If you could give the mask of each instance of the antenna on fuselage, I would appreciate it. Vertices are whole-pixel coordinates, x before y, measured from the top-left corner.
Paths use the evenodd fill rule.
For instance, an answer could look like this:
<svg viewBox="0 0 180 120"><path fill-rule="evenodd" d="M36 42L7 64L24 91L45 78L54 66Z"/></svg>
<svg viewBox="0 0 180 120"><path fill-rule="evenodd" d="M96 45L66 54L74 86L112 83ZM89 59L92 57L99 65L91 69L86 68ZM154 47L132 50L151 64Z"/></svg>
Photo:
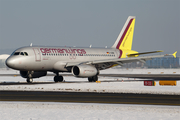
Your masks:
<svg viewBox="0 0 180 120"><path fill-rule="evenodd" d="M31 42L30 46L34 45L32 44Z"/></svg>

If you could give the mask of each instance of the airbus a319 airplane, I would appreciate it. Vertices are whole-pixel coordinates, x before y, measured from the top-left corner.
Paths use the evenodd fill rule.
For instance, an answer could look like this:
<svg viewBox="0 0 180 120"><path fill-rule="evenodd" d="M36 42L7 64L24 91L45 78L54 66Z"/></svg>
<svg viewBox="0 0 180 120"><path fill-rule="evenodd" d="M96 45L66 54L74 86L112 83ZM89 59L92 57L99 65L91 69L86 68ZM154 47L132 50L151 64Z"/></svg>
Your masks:
<svg viewBox="0 0 180 120"><path fill-rule="evenodd" d="M57 75L53 78L55 82L63 82L63 76L59 75L59 72L70 72L76 77L88 78L89 82L94 82L98 80L99 71L110 68L117 65L121 65L121 66L125 63L133 62L137 61L144 62L153 58L162 57L171 55L176 56L176 53L172 54L161 55L151 56L138 57L139 55L159 52L163 51L158 51L139 53L137 51L131 50L135 23L135 16L129 16L122 29L117 39L114 44L111 48L87 48L65 47L55 47L39 46L35 46L23 47L18 49L14 51L11 55L6 61L6 65L11 68L20 71L20 75L24 78L27 78L27 82L33 82L33 78L38 78L47 75L47 71L53 72Z"/></svg>

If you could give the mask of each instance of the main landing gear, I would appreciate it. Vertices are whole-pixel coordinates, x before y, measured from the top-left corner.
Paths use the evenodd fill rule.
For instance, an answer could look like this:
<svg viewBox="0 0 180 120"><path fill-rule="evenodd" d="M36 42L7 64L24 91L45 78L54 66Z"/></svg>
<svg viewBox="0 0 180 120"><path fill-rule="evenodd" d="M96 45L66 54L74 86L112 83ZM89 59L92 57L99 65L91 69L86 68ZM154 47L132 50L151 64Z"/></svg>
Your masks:
<svg viewBox="0 0 180 120"><path fill-rule="evenodd" d="M64 80L63 76L62 76L57 73L56 72L56 76L54 76L54 81L57 82L62 82Z"/></svg>
<svg viewBox="0 0 180 120"><path fill-rule="evenodd" d="M98 81L98 76L96 75L97 76L89 77L88 78L89 83L90 82L94 82Z"/></svg>

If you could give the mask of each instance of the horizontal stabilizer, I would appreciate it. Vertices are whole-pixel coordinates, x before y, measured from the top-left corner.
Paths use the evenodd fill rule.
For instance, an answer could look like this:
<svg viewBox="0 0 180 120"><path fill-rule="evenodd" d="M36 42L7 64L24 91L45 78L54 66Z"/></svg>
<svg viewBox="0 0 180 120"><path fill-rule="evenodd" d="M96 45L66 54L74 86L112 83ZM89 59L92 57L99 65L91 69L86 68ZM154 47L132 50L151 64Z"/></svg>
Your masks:
<svg viewBox="0 0 180 120"><path fill-rule="evenodd" d="M161 51L153 51L149 52L137 53L131 54L127 54L128 57L136 57L140 55L147 54L155 53L162 52L164 51L159 50Z"/></svg>

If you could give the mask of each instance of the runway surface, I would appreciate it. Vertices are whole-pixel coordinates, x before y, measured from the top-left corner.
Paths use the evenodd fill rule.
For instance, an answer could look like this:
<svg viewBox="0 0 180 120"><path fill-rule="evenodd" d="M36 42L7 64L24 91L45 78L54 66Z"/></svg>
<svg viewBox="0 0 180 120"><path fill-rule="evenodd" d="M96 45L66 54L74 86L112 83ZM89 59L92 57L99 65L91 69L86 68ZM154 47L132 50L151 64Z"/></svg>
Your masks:
<svg viewBox="0 0 180 120"><path fill-rule="evenodd" d="M180 80L180 74L100 74L100 76L102 76L109 77L107 76L114 77L118 77L133 78L137 78L146 79L161 80Z"/></svg>
<svg viewBox="0 0 180 120"><path fill-rule="evenodd" d="M137 78L146 79L161 80L180 80L180 74L99 74L99 76L110 77L118 77L133 78ZM0 76L20 76L20 74L0 74ZM63 76L74 76L71 74L60 74ZM47 76L56 76L53 74L47 74Z"/></svg>
<svg viewBox="0 0 180 120"><path fill-rule="evenodd" d="M180 96L178 95L165 95L145 94L133 94L113 93L103 93L83 92L55 92L35 91L0 91L0 101L23 101L50 102L67 102L86 103L102 103L121 104L138 104L157 105L173 105L180 106Z"/></svg>
<svg viewBox="0 0 180 120"><path fill-rule="evenodd" d="M0 85L6 86L11 85L16 85L14 86L21 85L36 85L40 84L38 85L45 84L55 84L62 83L60 84L72 83L76 84L77 83L93 83L95 82L83 81L69 81L57 82L57 83L52 80L52 82L46 82L48 81L44 82L39 82L33 81L32 83L22 82L15 82L17 81L13 82L0 82ZM99 82L104 83L112 82L110 83L114 82L119 83L117 82L122 82L120 79L120 81L114 80L104 80L106 79L102 80ZM123 82L134 82L143 81L141 80L126 80L124 81ZM143 80L147 80L149 79L145 79Z"/></svg>

